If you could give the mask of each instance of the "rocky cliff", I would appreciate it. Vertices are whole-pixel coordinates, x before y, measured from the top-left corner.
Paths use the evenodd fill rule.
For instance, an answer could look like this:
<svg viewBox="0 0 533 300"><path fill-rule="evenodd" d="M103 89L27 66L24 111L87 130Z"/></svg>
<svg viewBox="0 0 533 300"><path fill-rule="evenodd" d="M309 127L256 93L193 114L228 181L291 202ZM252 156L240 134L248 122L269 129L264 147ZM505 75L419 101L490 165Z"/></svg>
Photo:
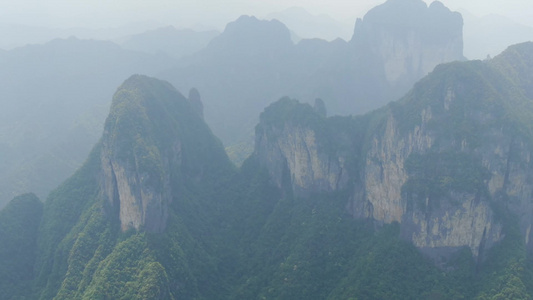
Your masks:
<svg viewBox="0 0 533 300"><path fill-rule="evenodd" d="M395 87L410 85L418 79L428 74L437 64L458 60L463 60L463 44L462 33L463 21L461 15L456 12L452 12L439 1L434 1L429 7L422 0L391 0L370 10L363 18L357 20L351 43L356 45L357 51L367 51L380 60L388 83Z"/></svg>
<svg viewBox="0 0 533 300"><path fill-rule="evenodd" d="M317 124L325 123L325 115L315 111L310 105L300 103L295 99L284 98L264 110L260 117L261 121L256 128L255 147L255 155L267 168L276 185L280 188L288 188L299 195L308 195L312 193L334 191L345 186L348 180L348 175L343 157L330 156L324 150L325 145L321 139L320 133L316 129ZM296 114L298 118L290 118Z"/></svg>
<svg viewBox="0 0 533 300"><path fill-rule="evenodd" d="M110 214L118 216L123 232L129 228L142 229L152 232L161 232L165 229L168 216L168 207L173 198L180 195L173 188L172 179L181 176L198 181L205 177L205 169L209 167L209 159L203 156L206 150L195 148L207 144L211 144L214 139L202 119L202 106L198 90L192 89L189 99L185 98L168 83L141 76L131 76L117 91L114 97L110 115L107 119L102 140L101 164L102 168L101 187L104 198L108 200ZM218 154L213 157L223 155L220 148Z"/></svg>
<svg viewBox="0 0 533 300"><path fill-rule="evenodd" d="M531 163L531 119L533 107L524 90L526 85L503 74L521 74L527 77L533 69L527 59L532 43L512 47L493 61L454 63L440 66L426 78L420 82L402 99L382 109L362 117L326 118L317 114L308 106L284 99L266 109L256 130L256 156L269 171L278 186L289 186L296 196L305 197L310 193L348 190L350 195L346 200L346 208L354 217L374 220L379 224L397 222L401 224L401 235L429 255L439 256L467 246L476 258L502 240L511 227L508 214L517 220L524 243L531 249L532 206L530 202L533 187L529 179L533 174Z"/></svg>

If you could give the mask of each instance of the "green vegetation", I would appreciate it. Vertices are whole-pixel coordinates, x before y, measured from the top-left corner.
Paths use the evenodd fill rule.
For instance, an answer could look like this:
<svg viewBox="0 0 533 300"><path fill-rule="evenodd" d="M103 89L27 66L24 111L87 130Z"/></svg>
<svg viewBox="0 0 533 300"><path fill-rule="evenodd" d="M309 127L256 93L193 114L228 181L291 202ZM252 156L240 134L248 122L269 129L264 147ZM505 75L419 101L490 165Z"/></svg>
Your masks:
<svg viewBox="0 0 533 300"><path fill-rule="evenodd" d="M256 130L273 140L286 130L297 128L314 131L319 152L331 158L342 158L351 182L335 192L313 194L305 197L295 194L288 185L278 189L259 157L249 156L238 170L230 162L222 146L184 97L167 83L142 76L133 76L122 85L116 93L101 142L94 148L86 162L74 175L50 194L44 206L31 194L16 197L0 214L0 294L11 299L492 299L530 299L533 294L533 263L525 243L523 225L516 215L517 203L504 189L491 196L486 183L494 176L484 160L495 154L492 137L497 137L509 145L529 149L530 104L523 104L518 112L502 100L512 96L517 103L528 97L509 71L496 61L492 63L476 62L454 63L440 67L415 87L403 100L364 116L325 118L323 106L318 112L310 106L286 97L266 109ZM403 165L408 176L402 191L410 209L426 200L453 199L453 192L475 194L482 201L489 201L497 220L503 227L503 240L474 260L468 247L459 249L438 266L400 235L402 224L379 224L371 220L354 220L346 208L364 181L367 153L378 142L391 118L406 137L422 125L435 142L425 153L410 153ZM103 157L126 166L126 174L150 192L168 192L171 198L164 207L168 216L165 229L160 232L145 228L122 230L119 217L121 203L108 195L104 187L111 186L119 179L113 177L104 185ZM506 154L502 177L512 168L530 167L510 165L520 161L520 151L511 148ZM425 108L431 117L421 115Z"/></svg>
<svg viewBox="0 0 533 300"><path fill-rule="evenodd" d="M424 207L426 199L429 199L431 205L438 205L439 198L453 198L450 192L458 192L474 194L487 197L489 193L486 188L486 181L490 179L491 175L489 171L485 168L477 158L471 154L463 153L443 153L430 153L423 155L416 153L411 154L405 163L405 168L409 175L409 179L402 188L402 192L407 199L415 201L417 205Z"/></svg>

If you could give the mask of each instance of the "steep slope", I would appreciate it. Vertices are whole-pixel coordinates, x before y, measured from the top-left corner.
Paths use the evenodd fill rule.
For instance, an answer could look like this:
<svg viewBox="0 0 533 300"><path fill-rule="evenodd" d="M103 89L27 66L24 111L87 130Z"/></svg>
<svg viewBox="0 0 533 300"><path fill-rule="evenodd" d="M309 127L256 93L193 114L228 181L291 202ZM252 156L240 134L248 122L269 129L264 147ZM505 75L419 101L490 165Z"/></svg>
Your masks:
<svg viewBox="0 0 533 300"><path fill-rule="evenodd" d="M16 195L31 191L41 198L46 198L48 192L68 177L81 165L100 135L109 107L109 100L117 87L124 79L135 73L152 74L169 65L169 58L124 50L114 43L70 38L54 40L42 45L32 45L7 51L0 60L0 79L3 83L0 87L0 162L0 207Z"/></svg>
<svg viewBox="0 0 533 300"><path fill-rule="evenodd" d="M363 19L359 19L356 23L353 37L351 41L357 47L370 48L366 50L378 57L382 64L386 79L391 86L404 92L415 82L432 71L435 66L443 62L448 62L456 60L463 60L463 39L462 35L463 21L461 15L456 12L452 12L439 1L433 1L429 7L423 2L415 0L392 0L370 10Z"/></svg>
<svg viewBox="0 0 533 300"><path fill-rule="evenodd" d="M52 193L46 202L39 237L39 255L36 267L39 276L35 279L37 295L40 299L69 299L76 298L99 299L103 297L138 299L153 299L194 298L200 294L199 285L211 275L197 272L204 269L216 270L201 238L210 221L204 222L207 214L215 218L217 209L217 189L223 183L215 179L232 176L234 172L221 146L186 99L167 83L146 77L136 75L127 80L116 92L101 142L95 147L85 165L72 177Z"/></svg>
<svg viewBox="0 0 533 300"><path fill-rule="evenodd" d="M526 274L514 271L517 265L526 266L525 254L532 251L531 231L533 211L530 200L533 189L530 180L533 171L530 161L533 138L533 111L531 85L533 43L527 43L511 47L494 59L486 62L477 61L442 65L421 81L401 100L368 115L354 118L322 118L309 107L289 99L282 100L266 109L256 130L256 149L254 155L268 170L278 187L303 198L310 194L338 192L345 193L346 208L354 218L371 220L377 224L400 223L400 235L444 267L448 259L466 247L481 267L484 259L489 261L480 276L486 283L498 281L500 285L520 283L521 287L513 286L525 293ZM494 291L485 290L481 294L491 295Z"/></svg>
<svg viewBox="0 0 533 300"><path fill-rule="evenodd" d="M532 188L527 180L529 172L529 150L531 139L531 118L533 112L530 83L531 61L528 55L532 44L525 44L512 47L490 62L456 63L440 66L429 76L423 80L402 100L367 116L353 119L322 119L311 109L289 100L276 103L265 111L257 128L255 154L269 170L279 188L290 179L290 189L298 195L353 189L348 207L355 217L370 218L383 223L399 222L405 225L403 234L421 248L432 248L469 246L475 255L502 239L501 222L495 222L493 202L503 201L512 212L523 216L521 230L525 241L529 245L530 208L527 200ZM463 209L453 204L462 203Z"/></svg>

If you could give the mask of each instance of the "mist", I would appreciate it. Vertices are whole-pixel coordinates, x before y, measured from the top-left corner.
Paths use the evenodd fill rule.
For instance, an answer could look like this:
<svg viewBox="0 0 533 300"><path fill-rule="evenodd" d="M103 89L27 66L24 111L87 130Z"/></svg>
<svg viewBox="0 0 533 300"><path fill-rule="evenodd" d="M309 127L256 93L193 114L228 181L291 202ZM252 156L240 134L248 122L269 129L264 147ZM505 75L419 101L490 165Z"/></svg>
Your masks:
<svg viewBox="0 0 533 300"><path fill-rule="evenodd" d="M312 14L317 15L326 14L340 22L354 21L356 17L361 17L371 8L384 2L379 0L349 1L343 0L329 1L325 6L323 1L282 0L256 1L228 1L222 2L213 0L191 1L171 1L167 0L145 1L128 1L122 0L112 1L90 1L86 0L78 1L50 0L42 1L30 0L20 1L2 1L0 16L3 24L13 24L64 29L78 27L93 29L114 28L134 23L169 25L180 27L202 26L214 29L222 30L226 24L241 15L253 15L261 17L293 7L302 7ZM533 26L533 5L532 1L516 0L465 1L453 0L442 0L443 4L453 10L465 10L479 17L491 14L498 14L529 26ZM428 4L434 1L424 0Z"/></svg>

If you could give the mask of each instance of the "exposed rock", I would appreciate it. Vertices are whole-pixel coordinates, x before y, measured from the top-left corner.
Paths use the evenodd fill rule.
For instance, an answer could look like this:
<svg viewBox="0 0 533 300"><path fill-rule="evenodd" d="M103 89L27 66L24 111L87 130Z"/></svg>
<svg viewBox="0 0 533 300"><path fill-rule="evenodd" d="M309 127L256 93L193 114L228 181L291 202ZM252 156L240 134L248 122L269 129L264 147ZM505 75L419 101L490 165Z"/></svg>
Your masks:
<svg viewBox="0 0 533 300"><path fill-rule="evenodd" d="M529 119L533 113L533 107L527 95L529 77L514 74L530 74L532 66L524 56L533 44L517 46L489 62L453 63L439 66L432 74L422 81L403 99L369 115L355 118L325 118L307 105L295 104L285 99L266 109L257 128L255 153L261 164L267 168L278 187L288 184L296 196L304 196L318 192L344 191L352 194L346 199L348 212L357 218L369 219L378 224L397 222L401 224L401 235L432 257L445 257L463 247L468 247L474 256L481 260L486 251L499 242L512 230L519 230L529 250L533 250L532 228L533 224L533 167L531 159L533 140ZM441 9L437 3L433 9Z"/></svg>
<svg viewBox="0 0 533 300"><path fill-rule="evenodd" d="M176 135L173 140L168 142L170 149L160 148L154 146L160 142L153 139L162 134L155 134L154 117L160 117L162 113L160 109L165 109L149 94L158 92L146 89L143 85L149 82L153 84L161 84L143 76L131 76L116 92L110 114L106 122L102 143L101 161L103 175L101 183L104 196L110 204L112 214L117 214L123 231L133 228L138 230L142 228L152 232L162 232L165 228L168 215L168 205L171 201L170 186L170 170L173 164L180 164L181 156L181 144L179 139ZM166 101L160 97L157 101ZM139 124L131 123L134 119ZM158 88L169 88L163 85Z"/></svg>
<svg viewBox="0 0 533 300"><path fill-rule="evenodd" d="M257 155L264 162L275 181L276 185L281 188L283 184L283 173L285 169L289 171L291 187L293 191L296 195L303 196L313 192L329 192L334 191L345 185L347 181L347 176L344 166L344 159L329 157L320 151L316 139L316 133L312 130L298 126L292 126L288 125L278 132L279 137L273 141L269 141L269 133L266 131L261 132L256 138Z"/></svg>
<svg viewBox="0 0 533 300"><path fill-rule="evenodd" d="M391 0L370 10L365 16L363 20L357 20L352 41L358 48L368 48L371 55L377 55L382 62L387 81L393 86L399 86L414 82L432 71L435 66L441 63L464 59L463 52L462 28L463 24L462 18L459 13L451 11L438 1L434 1L429 7L421 0Z"/></svg>
<svg viewBox="0 0 533 300"><path fill-rule="evenodd" d="M330 192L344 187L348 179L348 175L344 165L344 158L329 156L322 150L314 130L297 122L277 123L269 123L265 121L256 128L255 154L268 169L271 176L277 186L282 188L284 184L290 184L290 189L298 196L304 196L318 192ZM309 114L310 118L314 117L319 120L323 117L314 112L310 105L297 103L293 100L283 99L278 104L286 104L293 109L303 109ZM288 179L283 175L288 170ZM279 112L270 112L266 112L276 114Z"/></svg>
<svg viewBox="0 0 533 300"><path fill-rule="evenodd" d="M122 230L134 229L155 232L165 231L168 214L168 209L171 202L180 200L183 192L181 186L184 180L191 185L200 183L220 169L227 170L230 165L221 143L214 137L197 110L200 103L198 91L193 90L188 100L167 82L144 76L134 75L124 82L114 95L111 110L106 122L102 139L101 163L102 173L100 186L104 199L108 202L107 214L120 220Z"/></svg>

